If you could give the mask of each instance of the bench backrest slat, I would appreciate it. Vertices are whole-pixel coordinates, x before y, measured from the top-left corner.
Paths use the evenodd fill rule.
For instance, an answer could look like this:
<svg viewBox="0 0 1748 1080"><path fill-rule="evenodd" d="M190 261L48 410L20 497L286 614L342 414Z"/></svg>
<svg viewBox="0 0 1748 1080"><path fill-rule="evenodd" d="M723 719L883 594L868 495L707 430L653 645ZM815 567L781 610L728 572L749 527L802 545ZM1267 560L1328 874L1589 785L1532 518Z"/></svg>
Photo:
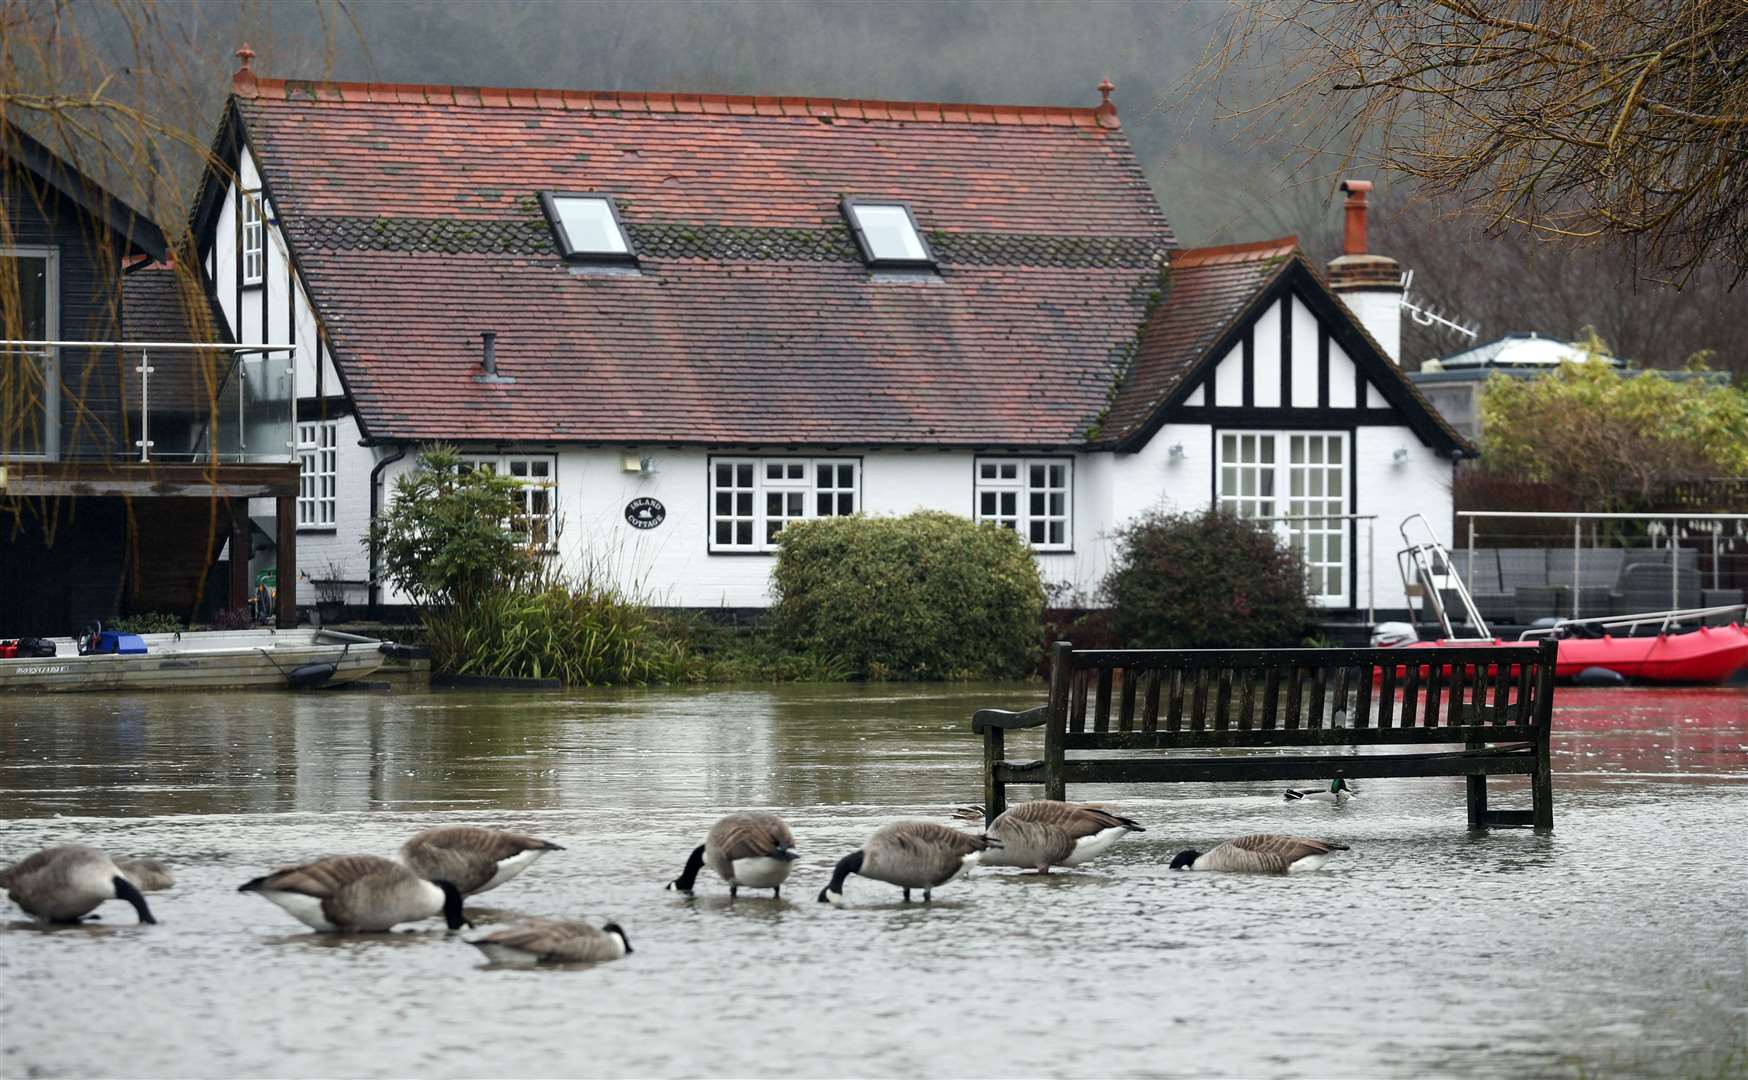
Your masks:
<svg viewBox="0 0 1748 1080"><path fill-rule="evenodd" d="M1460 729L1460 739L1506 741L1539 737L1549 718L1543 683L1552 679L1553 648L1532 646L1442 647L1410 650L1233 650L1133 651L1056 649L1052 662L1068 668L1053 674L1050 731L1072 734L1074 747L1157 745L1291 745L1295 736L1314 743L1437 741L1442 729Z"/></svg>

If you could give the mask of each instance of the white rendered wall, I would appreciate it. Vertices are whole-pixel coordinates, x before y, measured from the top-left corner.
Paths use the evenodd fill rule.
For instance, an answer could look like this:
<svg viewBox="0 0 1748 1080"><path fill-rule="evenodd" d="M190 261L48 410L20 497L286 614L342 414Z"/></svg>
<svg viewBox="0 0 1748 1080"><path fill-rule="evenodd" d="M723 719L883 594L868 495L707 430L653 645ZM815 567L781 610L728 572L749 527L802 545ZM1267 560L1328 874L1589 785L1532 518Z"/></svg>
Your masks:
<svg viewBox="0 0 1748 1080"><path fill-rule="evenodd" d="M1341 298L1392 361L1399 364L1401 333L1401 292L1387 289L1362 289L1350 291L1340 291Z"/></svg>
<svg viewBox="0 0 1748 1080"><path fill-rule="evenodd" d="M1371 568L1376 589L1374 607L1397 610L1408 606L1394 555L1403 547L1399 526L1407 516L1422 514L1442 543L1451 544L1453 462L1438 455L1408 427L1359 427L1356 431L1354 456L1357 490L1355 513L1379 515L1375 525L1376 551L1372 553ZM1355 547L1363 562L1357 568L1360 606L1365 605L1365 535L1363 529ZM1397 449L1407 450L1406 460L1399 465L1393 460Z"/></svg>

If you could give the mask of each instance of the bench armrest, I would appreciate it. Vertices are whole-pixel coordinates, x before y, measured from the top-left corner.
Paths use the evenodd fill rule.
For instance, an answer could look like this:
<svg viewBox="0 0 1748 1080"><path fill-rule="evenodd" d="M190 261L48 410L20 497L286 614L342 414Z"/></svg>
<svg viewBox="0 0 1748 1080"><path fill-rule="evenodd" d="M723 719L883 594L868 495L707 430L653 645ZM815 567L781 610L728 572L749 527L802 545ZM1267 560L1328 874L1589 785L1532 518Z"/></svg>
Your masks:
<svg viewBox="0 0 1748 1080"><path fill-rule="evenodd" d="M1045 704L1019 712L996 709L980 709L975 712L972 719L972 731L979 734L989 729L999 729L1010 730L1042 726L1048 720L1049 706Z"/></svg>

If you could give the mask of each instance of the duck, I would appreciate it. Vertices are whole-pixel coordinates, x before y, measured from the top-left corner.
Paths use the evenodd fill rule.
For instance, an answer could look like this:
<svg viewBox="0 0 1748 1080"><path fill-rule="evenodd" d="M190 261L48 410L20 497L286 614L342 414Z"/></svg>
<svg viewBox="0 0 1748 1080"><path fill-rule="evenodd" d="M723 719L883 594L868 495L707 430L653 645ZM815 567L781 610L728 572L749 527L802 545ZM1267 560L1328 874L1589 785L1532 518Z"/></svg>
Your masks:
<svg viewBox="0 0 1748 1080"><path fill-rule="evenodd" d="M981 865L1035 868L1039 873L1048 873L1051 865L1074 867L1104 853L1127 833L1145 831L1144 827L1130 819L1119 816L1099 806L1044 799L1021 803L1008 809L987 826L986 834L1000 841L999 846L983 854Z"/></svg>
<svg viewBox="0 0 1748 1080"><path fill-rule="evenodd" d="M582 920L547 918L531 918L467 941L479 949L491 963L518 966L532 966L543 963L603 962L621 958L634 952L622 927L611 921L598 928Z"/></svg>
<svg viewBox="0 0 1748 1080"><path fill-rule="evenodd" d="M969 833L934 822L919 820L903 820L880 827L860 847L837 862L830 882L818 893L818 902L841 906L844 883L851 873L902 887L904 900L909 903L913 889L922 889L924 902L932 900L932 890L967 872L988 850L1002 846L999 838Z"/></svg>
<svg viewBox="0 0 1748 1080"><path fill-rule="evenodd" d="M1193 849L1181 850L1171 861L1170 869L1240 873L1279 874L1297 873L1319 869L1333 852L1349 850L1346 845L1309 838L1276 834L1251 834L1227 841L1204 853Z"/></svg>
<svg viewBox="0 0 1748 1080"><path fill-rule="evenodd" d="M426 880L404 865L378 856L357 854L333 856L300 865L287 867L244 883L237 891L258 893L313 929L325 932L377 932L390 930L398 923L416 921L443 914L451 931L472 925L464 918L460 888L448 880Z"/></svg>
<svg viewBox="0 0 1748 1080"><path fill-rule="evenodd" d="M705 842L693 850L680 876L667 884L669 890L691 895L699 872L706 864L728 884L731 898L737 896L739 887L772 889L773 897L780 899L780 888L787 879L797 855L791 830L781 817L770 813L747 812L727 815L716 822L708 832Z"/></svg>
<svg viewBox="0 0 1748 1080"><path fill-rule="evenodd" d="M515 877L547 852L566 850L553 842L520 834L477 826L459 825L433 828L417 833L401 847L401 860L415 875L430 881L450 881L466 897L494 889Z"/></svg>
<svg viewBox="0 0 1748 1080"><path fill-rule="evenodd" d="M1343 777L1338 775L1331 780L1329 789L1288 789L1284 795L1284 800L1288 802L1310 801L1343 804L1357 796L1357 791L1351 788Z"/></svg>
<svg viewBox="0 0 1748 1080"><path fill-rule="evenodd" d="M37 852L6 870L0 881L14 903L39 921L58 924L77 924L102 903L116 898L127 902L136 910L139 924L157 923L140 889L107 854L89 846L71 845L48 848Z"/></svg>
<svg viewBox="0 0 1748 1080"><path fill-rule="evenodd" d="M117 860L116 865L124 875L142 892L155 892L164 891L174 886L175 882L174 875L164 863L154 858Z"/></svg>

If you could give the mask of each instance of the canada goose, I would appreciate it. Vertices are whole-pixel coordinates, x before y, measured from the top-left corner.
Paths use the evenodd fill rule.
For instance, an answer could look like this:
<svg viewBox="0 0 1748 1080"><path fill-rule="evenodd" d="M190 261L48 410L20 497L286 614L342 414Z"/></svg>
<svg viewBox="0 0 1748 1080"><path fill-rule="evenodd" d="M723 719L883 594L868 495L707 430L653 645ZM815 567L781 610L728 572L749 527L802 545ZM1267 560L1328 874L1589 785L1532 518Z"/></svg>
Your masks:
<svg viewBox="0 0 1748 1080"><path fill-rule="evenodd" d="M493 889L516 876L546 852L565 850L557 844L524 835L475 826L445 826L422 831L406 842L401 849L402 860L416 875L428 881L451 881L465 897Z"/></svg>
<svg viewBox="0 0 1748 1080"><path fill-rule="evenodd" d="M924 901L932 900L932 890L969 870L988 849L1001 847L999 838L971 834L929 821L907 820L885 825L872 833L861 848L847 855L836 864L831 881L818 895L818 902L841 905L844 880L853 873L902 887L905 901L910 901L912 889L922 888Z"/></svg>
<svg viewBox="0 0 1748 1080"><path fill-rule="evenodd" d="M370 855L341 855L286 868L253 879L238 888L240 892L257 892L317 931L385 931L402 922L415 921L443 914L451 931L471 924L463 917L462 894L452 882L425 880L400 863Z"/></svg>
<svg viewBox="0 0 1748 1080"><path fill-rule="evenodd" d="M1327 802L1341 805L1357 795L1357 791L1351 788L1343 777L1337 775L1331 782L1328 790L1312 789L1288 789L1283 796L1286 802L1312 801Z"/></svg>
<svg viewBox="0 0 1748 1080"><path fill-rule="evenodd" d="M174 876L165 864L155 859L125 859L116 861L117 868L142 892L154 892L167 890L175 884Z"/></svg>
<svg viewBox="0 0 1748 1080"><path fill-rule="evenodd" d="M767 813L738 813L723 817L712 826L704 843L693 850L680 876L666 886L670 890L691 894L700 869L706 864L729 885L731 897L737 896L739 887L772 888L774 898L780 897L780 887L787 878L797 856L791 831L779 816Z"/></svg>
<svg viewBox="0 0 1748 1080"><path fill-rule="evenodd" d="M1000 840L1000 847L984 854L980 864L1034 868L1047 874L1051 865L1073 867L1105 852L1128 832L1145 831L1140 824L1099 807L1052 800L1035 800L1014 805L989 824L986 834Z"/></svg>
<svg viewBox="0 0 1748 1080"><path fill-rule="evenodd" d="M1187 869L1201 871L1272 874L1295 873L1319 869L1333 852L1348 850L1346 845L1302 837L1273 834L1252 834L1225 842L1205 853L1190 849L1180 851L1169 866L1174 870Z"/></svg>
<svg viewBox="0 0 1748 1080"><path fill-rule="evenodd" d="M105 900L125 899L136 911L140 923L156 923L140 890L106 854L87 846L65 846L40 850L5 871L4 884L12 900L27 913L40 920L53 923L77 923Z"/></svg>
<svg viewBox="0 0 1748 1080"><path fill-rule="evenodd" d="M490 962L528 967L540 963L595 962L615 960L633 952L623 929L615 921L598 928L584 921L547 918L532 918L472 939L468 943L479 949Z"/></svg>

